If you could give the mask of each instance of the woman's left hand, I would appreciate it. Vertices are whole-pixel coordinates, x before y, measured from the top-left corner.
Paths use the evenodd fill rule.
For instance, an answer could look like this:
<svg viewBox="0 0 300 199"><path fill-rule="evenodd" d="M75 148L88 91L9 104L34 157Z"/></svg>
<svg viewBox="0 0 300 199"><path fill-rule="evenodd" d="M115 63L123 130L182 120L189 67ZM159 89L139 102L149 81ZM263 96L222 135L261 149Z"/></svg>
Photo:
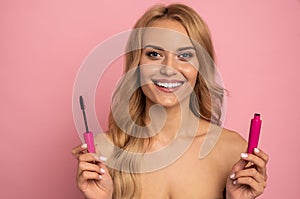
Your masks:
<svg viewBox="0 0 300 199"><path fill-rule="evenodd" d="M256 148L253 154L242 153L241 158L233 167L231 171L231 175L228 177L226 185L226 199L251 199L255 198L263 193L266 187L267 175L266 166L269 158L267 154L261 150Z"/></svg>

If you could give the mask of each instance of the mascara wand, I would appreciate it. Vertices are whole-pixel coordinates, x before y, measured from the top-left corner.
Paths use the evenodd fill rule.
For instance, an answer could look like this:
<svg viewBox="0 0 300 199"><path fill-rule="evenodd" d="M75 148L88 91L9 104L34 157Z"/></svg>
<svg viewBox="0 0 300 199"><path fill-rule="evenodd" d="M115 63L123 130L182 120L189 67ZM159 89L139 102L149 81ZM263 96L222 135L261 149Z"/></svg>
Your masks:
<svg viewBox="0 0 300 199"><path fill-rule="evenodd" d="M85 125L86 131L87 132L89 132L88 127L86 116L85 110L85 106L84 101L82 96L80 96L80 105L83 115Z"/></svg>
<svg viewBox="0 0 300 199"><path fill-rule="evenodd" d="M80 96L79 101L80 101L80 105L83 115L85 126L86 132L84 134L84 138L85 142L87 145L88 152L92 153L96 153L94 142L94 140L93 133L89 131L87 121L85 110L85 106L84 101L82 96Z"/></svg>

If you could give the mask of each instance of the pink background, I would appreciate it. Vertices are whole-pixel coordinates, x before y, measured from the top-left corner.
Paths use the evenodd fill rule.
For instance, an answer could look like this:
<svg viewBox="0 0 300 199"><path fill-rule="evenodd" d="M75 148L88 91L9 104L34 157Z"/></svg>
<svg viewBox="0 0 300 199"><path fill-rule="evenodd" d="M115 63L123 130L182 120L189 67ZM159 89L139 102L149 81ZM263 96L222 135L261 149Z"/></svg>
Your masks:
<svg viewBox="0 0 300 199"><path fill-rule="evenodd" d="M144 1L133 0L124 1L104 0L100 1L64 0L39 1L35 0L20 1L12 0L1 0L0 5L0 65L1 117L0 115L1 137L0 198L42 198L46 199L59 198L83 198L75 184L76 162L71 155L70 150L80 143L72 117L72 90L76 75L81 63L91 50L102 41L113 35L131 28L135 20L150 6L158 2L173 2L152 0ZM297 198L300 194L299 183L300 171L299 150L299 131L297 126L300 122L299 108L300 96L300 58L300 0L243 0L218 1L214 0L182 1L197 10L210 26L217 55L217 63L220 68L227 89L231 92L227 106L226 127L240 132L242 136L247 137L250 119L254 112L261 112L263 119L263 128L260 145L270 156L268 186L262 198L280 199L285 198ZM110 94L104 95L101 119L102 124L106 122L107 109ZM120 74L120 66L109 71L109 75ZM107 85L115 83L112 79Z"/></svg>

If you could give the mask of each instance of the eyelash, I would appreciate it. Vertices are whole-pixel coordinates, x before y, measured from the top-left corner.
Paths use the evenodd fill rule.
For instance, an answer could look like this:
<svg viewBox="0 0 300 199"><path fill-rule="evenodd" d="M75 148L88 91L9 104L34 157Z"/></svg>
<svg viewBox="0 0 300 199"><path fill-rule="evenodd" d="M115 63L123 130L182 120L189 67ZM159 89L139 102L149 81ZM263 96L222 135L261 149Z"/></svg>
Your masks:
<svg viewBox="0 0 300 199"><path fill-rule="evenodd" d="M194 54L191 52L184 52L178 55L178 56L180 60L189 60L194 57Z"/></svg>
<svg viewBox="0 0 300 199"><path fill-rule="evenodd" d="M194 53L190 52L184 52L177 55L177 56L180 61L187 61L193 58L194 57ZM150 57L148 58L156 60L162 57L164 56L160 53L156 51L149 51L145 53L147 57Z"/></svg>
<svg viewBox="0 0 300 199"><path fill-rule="evenodd" d="M149 58L154 59L158 59L159 57L163 57L162 56L159 52L153 51L148 51L150 52L146 52L146 54Z"/></svg>

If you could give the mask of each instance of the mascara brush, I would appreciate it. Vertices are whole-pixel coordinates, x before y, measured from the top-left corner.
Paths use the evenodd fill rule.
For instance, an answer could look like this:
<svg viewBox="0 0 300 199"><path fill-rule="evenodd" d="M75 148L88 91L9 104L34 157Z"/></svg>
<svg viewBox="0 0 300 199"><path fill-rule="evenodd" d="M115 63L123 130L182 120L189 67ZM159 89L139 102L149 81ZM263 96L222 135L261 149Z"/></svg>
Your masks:
<svg viewBox="0 0 300 199"><path fill-rule="evenodd" d="M86 132L84 134L84 138L85 142L87 145L88 152L92 153L96 153L94 142L94 140L93 133L89 131L88 126L85 110L85 106L84 101L82 96L79 97L80 107L82 111L85 125Z"/></svg>
<svg viewBox="0 0 300 199"><path fill-rule="evenodd" d="M80 96L80 105L83 115L85 125L86 131L87 132L89 132L87 121L86 116L85 110L85 106L84 101L82 96Z"/></svg>

